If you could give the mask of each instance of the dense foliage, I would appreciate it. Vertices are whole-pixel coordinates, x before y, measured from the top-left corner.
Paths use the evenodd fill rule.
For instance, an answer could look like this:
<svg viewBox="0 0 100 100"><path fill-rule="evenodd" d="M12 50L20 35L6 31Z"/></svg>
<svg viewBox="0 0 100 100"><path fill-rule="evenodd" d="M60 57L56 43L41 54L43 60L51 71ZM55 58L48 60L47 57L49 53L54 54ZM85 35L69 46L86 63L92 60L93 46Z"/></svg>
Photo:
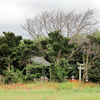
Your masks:
<svg viewBox="0 0 100 100"><path fill-rule="evenodd" d="M42 39L37 39L40 41L36 42L35 40L25 39L23 39L23 41L21 36L15 36L15 34L11 32L3 32L4 36L0 36L0 75L1 75L5 78L4 82L7 83L19 82L23 82L32 81L40 79L41 76L45 77L46 76L51 80L53 81L62 82L66 80L66 78L70 78L74 75L77 80L79 76L79 74L77 62L84 63L85 63L84 70L82 73L83 74L83 78L85 79L87 75L91 81L98 82L100 82L100 77L99 73L100 67L99 60L100 62L100 32L98 31L97 31L91 35L84 35L80 37L85 39L84 40L79 40L80 34L76 40L74 41L69 41L72 39L68 37L64 37L64 36L60 34L60 30L57 31L56 31L49 33L47 37L43 37ZM46 60L52 64L49 66L45 66L44 64L40 64L32 61L31 58L38 55L39 56L41 56Z"/></svg>

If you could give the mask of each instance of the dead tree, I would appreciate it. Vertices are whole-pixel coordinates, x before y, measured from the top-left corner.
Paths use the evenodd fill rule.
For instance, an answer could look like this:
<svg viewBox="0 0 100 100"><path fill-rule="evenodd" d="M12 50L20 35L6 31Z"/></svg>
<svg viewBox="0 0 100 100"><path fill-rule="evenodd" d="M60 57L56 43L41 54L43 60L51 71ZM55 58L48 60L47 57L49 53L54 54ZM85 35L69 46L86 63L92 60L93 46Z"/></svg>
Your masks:
<svg viewBox="0 0 100 100"><path fill-rule="evenodd" d="M52 32L56 30L61 30L60 33L61 34L66 37L71 37L71 41L69 42L71 42L77 38L77 36L84 34L91 34L96 30L97 30L96 24L97 25L98 23L99 22L94 19L94 15L96 12L95 8L90 10L85 11L81 12L78 12L78 14L75 10L68 12L60 10L52 11L51 12L47 11L42 12L34 17L33 19L30 18L25 20L27 21L22 25L21 25L24 30L26 30L31 37L37 39L38 43L39 43L40 36L42 36L46 37L48 34L48 33ZM82 44L81 45L81 41L77 48L73 49L72 53L69 55L68 55L67 59L69 59L78 51ZM87 54L88 56L88 51ZM52 59L54 60L53 57Z"/></svg>
<svg viewBox="0 0 100 100"><path fill-rule="evenodd" d="M70 12L68 12L60 10L52 11L53 12L46 11L42 12L36 16L32 19L26 19L26 22L22 25L21 25L23 29L27 31L29 35L33 38L37 38L39 42L39 38L42 34L42 36L48 36L46 35L52 31L58 30L62 30L61 31L60 33L66 37L72 37L72 40L74 40L77 35L80 34L88 34L92 33L97 29L96 26L98 22L95 20L94 19L94 15L96 12L96 10L94 9L90 9L92 10L88 10L84 12L75 13L77 12L74 10Z"/></svg>
<svg viewBox="0 0 100 100"><path fill-rule="evenodd" d="M80 52L84 53L83 54L83 58L84 68L83 79L86 80L86 79L88 75L87 76L88 73L87 72L89 67L92 67L92 65L95 60L95 59L100 58L100 47L99 46L100 44L93 42L94 41L89 38L87 38L87 35L82 35L84 36L80 35L77 37L77 41L76 41L79 46L81 43L81 47ZM92 34L92 35L89 36L96 36Z"/></svg>

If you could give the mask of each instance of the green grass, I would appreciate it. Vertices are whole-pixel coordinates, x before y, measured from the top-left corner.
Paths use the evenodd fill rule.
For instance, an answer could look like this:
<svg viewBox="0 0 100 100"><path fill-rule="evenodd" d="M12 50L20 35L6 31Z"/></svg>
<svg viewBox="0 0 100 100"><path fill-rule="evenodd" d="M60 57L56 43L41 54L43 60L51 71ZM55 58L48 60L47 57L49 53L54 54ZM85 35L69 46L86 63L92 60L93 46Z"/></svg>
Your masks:
<svg viewBox="0 0 100 100"><path fill-rule="evenodd" d="M52 90L46 90L30 91L23 91L19 90L21 91L17 90L6 91L2 90L4 91L0 91L0 100L100 100L100 92L92 92L82 91L68 90L69 91L65 90L58 91Z"/></svg>
<svg viewBox="0 0 100 100"><path fill-rule="evenodd" d="M76 86L76 83L67 82L65 83L44 83L28 84L23 85L25 86L19 85L21 86L16 86L16 88L10 88L9 89L10 85L6 85L6 87L7 88L3 89L4 85L3 84L0 88L0 100L100 100L100 86L98 85L97 85L94 87L89 87L90 85L89 83L89 86L85 88L83 86L82 88L78 87L75 88L74 83ZM33 88L33 85L37 87Z"/></svg>

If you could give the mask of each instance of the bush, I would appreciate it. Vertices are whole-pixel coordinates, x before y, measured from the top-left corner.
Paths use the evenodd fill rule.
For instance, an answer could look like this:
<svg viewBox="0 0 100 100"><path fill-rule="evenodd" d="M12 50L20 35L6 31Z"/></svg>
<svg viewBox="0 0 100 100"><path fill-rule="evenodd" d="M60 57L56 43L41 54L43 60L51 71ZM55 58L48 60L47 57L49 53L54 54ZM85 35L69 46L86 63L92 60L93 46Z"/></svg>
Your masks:
<svg viewBox="0 0 100 100"><path fill-rule="evenodd" d="M46 71L46 66L43 65L35 62L34 62L30 65L29 63L26 67L27 72L28 71L27 75L29 79L30 78L31 80L35 79L38 79L42 76L46 77L44 76L47 74Z"/></svg>
<svg viewBox="0 0 100 100"><path fill-rule="evenodd" d="M11 83L17 83L18 82L23 83L24 81L25 74L24 76L23 71L24 70L20 71L19 69L14 69L13 65L12 67L11 65L11 70L6 71L4 72L5 74L5 78L4 83L8 84Z"/></svg>
<svg viewBox="0 0 100 100"><path fill-rule="evenodd" d="M66 80L66 76L68 75L68 69L67 62L65 58L62 58L60 61L60 63L52 63L50 67L51 79L52 80L59 82L62 82Z"/></svg>
<svg viewBox="0 0 100 100"><path fill-rule="evenodd" d="M89 80L91 80L93 82L99 82L100 84L100 62L95 62L93 65L93 67L90 67L88 70L88 74Z"/></svg>

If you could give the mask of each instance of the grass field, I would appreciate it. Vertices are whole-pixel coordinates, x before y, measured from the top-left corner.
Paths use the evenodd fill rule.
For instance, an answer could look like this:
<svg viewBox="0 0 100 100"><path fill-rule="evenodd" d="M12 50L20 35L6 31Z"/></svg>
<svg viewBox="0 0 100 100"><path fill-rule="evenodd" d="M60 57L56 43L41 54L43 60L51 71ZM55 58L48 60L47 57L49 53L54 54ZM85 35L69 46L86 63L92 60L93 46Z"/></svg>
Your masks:
<svg viewBox="0 0 100 100"><path fill-rule="evenodd" d="M0 100L100 100L100 86L98 84L88 83L84 83L77 81L72 82L68 81L69 82L61 83L44 83L40 82L36 83L19 84L7 85L0 85Z"/></svg>

